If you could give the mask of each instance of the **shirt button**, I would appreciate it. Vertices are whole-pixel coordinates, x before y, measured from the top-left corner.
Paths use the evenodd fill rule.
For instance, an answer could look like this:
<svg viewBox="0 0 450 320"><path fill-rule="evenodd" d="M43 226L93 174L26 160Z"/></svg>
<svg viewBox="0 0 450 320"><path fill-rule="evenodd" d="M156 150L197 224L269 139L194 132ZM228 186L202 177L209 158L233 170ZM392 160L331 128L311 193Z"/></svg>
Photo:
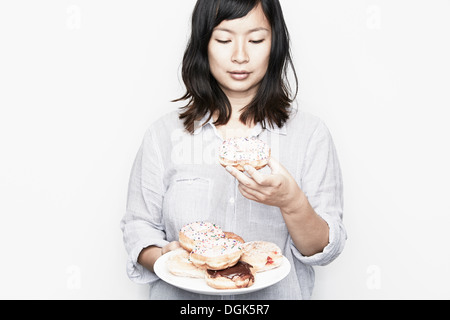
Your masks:
<svg viewBox="0 0 450 320"><path fill-rule="evenodd" d="M235 199L236 198L232 197L229 199L229 203L231 204L235 204Z"/></svg>

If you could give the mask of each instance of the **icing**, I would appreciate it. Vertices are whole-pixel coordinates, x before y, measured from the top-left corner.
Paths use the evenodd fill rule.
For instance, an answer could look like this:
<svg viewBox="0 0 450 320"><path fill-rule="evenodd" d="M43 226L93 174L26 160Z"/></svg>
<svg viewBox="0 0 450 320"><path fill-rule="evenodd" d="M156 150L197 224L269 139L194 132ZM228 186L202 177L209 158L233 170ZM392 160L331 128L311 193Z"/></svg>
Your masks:
<svg viewBox="0 0 450 320"><path fill-rule="evenodd" d="M223 238L217 239L209 239L202 241L196 244L195 248L193 249L192 253L207 257L212 257L224 255L243 250L242 249L239 242L235 240L231 239Z"/></svg>
<svg viewBox="0 0 450 320"><path fill-rule="evenodd" d="M225 236L221 228L213 223L207 222L196 222L189 224L182 227L181 232L185 234L189 238L195 241L199 241L206 240L210 238L214 239L217 238L221 238Z"/></svg>
<svg viewBox="0 0 450 320"><path fill-rule="evenodd" d="M244 138L235 138L229 139L224 141L220 148L219 153L222 158L232 161L252 161L267 160L270 155L270 148L266 143L259 139L255 137L246 137Z"/></svg>

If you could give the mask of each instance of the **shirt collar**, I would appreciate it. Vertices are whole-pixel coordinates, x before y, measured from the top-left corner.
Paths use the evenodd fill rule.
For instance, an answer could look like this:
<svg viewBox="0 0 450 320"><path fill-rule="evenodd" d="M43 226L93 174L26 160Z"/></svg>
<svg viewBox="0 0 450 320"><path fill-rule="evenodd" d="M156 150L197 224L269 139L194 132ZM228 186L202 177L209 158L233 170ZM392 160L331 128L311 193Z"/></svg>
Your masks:
<svg viewBox="0 0 450 320"><path fill-rule="evenodd" d="M209 126L215 127L214 125L214 121L212 117L208 120L209 116L209 113L207 113L201 120L197 122L196 120L194 123L194 133L192 134L196 135L200 133L203 129L204 127Z"/></svg>
<svg viewBox="0 0 450 320"><path fill-rule="evenodd" d="M210 126L215 129L214 121L212 117L208 120L209 116L208 112L199 122L195 122L194 131L194 135L198 135L203 129L205 127ZM286 124L285 124L280 128L276 126L272 129L270 126L266 128L269 132L282 135L287 135L287 131ZM259 135L263 130L261 123L257 123L257 124L254 128L251 134L251 136L259 136Z"/></svg>

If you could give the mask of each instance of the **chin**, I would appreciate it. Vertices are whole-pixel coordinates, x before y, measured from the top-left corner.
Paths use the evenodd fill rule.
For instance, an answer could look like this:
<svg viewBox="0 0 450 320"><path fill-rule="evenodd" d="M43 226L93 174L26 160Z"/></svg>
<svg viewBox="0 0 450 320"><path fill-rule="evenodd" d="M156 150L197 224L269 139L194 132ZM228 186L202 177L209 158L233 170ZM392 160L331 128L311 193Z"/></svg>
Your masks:
<svg viewBox="0 0 450 320"><path fill-rule="evenodd" d="M247 85L241 84L243 85L234 85L224 86L222 87L225 93L236 94L244 94L249 93L247 94L251 94L255 93L253 92L257 86L256 84L245 84Z"/></svg>

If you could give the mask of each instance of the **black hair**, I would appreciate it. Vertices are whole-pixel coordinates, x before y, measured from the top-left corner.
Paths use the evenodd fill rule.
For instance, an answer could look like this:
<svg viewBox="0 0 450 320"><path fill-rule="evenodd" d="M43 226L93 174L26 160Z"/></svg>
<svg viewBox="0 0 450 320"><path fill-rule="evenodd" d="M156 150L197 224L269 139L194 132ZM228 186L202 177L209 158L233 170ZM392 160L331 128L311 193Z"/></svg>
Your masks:
<svg viewBox="0 0 450 320"><path fill-rule="evenodd" d="M184 54L182 68L182 78L186 88L186 93L180 98L174 101L188 100L187 105L181 108L180 119L184 120L184 127L193 134L195 121L199 121L209 112L210 119L218 110L218 118L214 125L226 125L231 118L231 104L210 71L208 55L208 45L215 27L225 20L232 20L244 17L251 11L260 4L265 15L271 25L272 31L272 43L268 68L266 74L261 82L257 93L252 102L243 109L240 120L246 124L250 121L262 123L263 127L268 125L282 127L289 118L291 105L298 92L298 82L290 51L290 39L279 0L198 0L194 9L192 16L191 36ZM295 90L292 96L287 74L290 65L295 79Z"/></svg>

